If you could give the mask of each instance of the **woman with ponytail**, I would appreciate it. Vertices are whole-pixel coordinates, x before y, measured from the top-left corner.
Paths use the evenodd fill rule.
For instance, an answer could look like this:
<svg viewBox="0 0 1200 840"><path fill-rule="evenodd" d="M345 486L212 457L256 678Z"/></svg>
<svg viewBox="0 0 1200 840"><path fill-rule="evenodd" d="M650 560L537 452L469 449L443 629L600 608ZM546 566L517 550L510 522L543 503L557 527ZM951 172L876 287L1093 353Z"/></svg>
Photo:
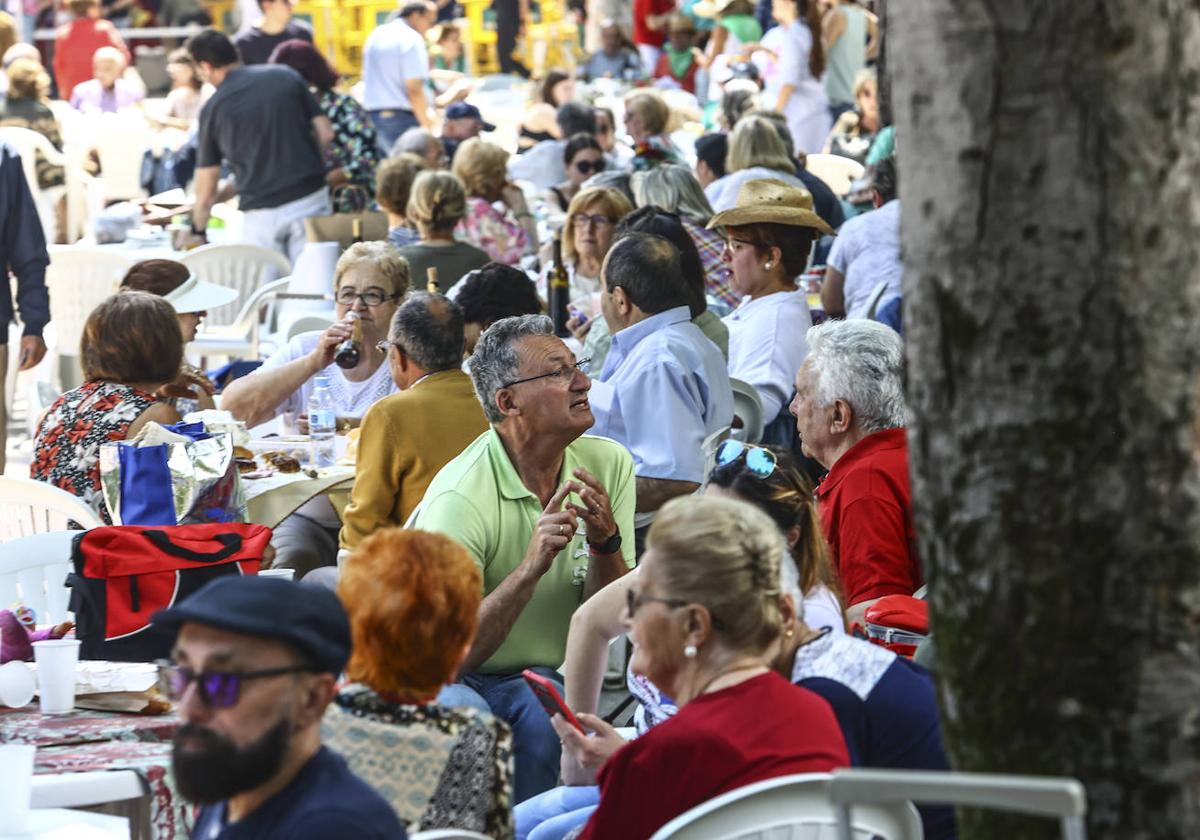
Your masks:
<svg viewBox="0 0 1200 840"><path fill-rule="evenodd" d="M831 127L828 99L822 80L827 65L821 39L821 14L816 0L772 0L772 16L780 24L777 71L768 81L764 103L785 115L797 152L815 153L821 150Z"/></svg>
<svg viewBox="0 0 1200 840"><path fill-rule="evenodd" d="M466 213L466 193L462 181L452 173L444 171L424 171L417 176L413 184L405 215L408 222L414 225L420 237L420 242L402 247L398 251L408 262L414 286L423 289L428 282L428 268L437 268L438 291L444 293L466 274L487 264L491 260L484 251L455 239L454 230Z"/></svg>

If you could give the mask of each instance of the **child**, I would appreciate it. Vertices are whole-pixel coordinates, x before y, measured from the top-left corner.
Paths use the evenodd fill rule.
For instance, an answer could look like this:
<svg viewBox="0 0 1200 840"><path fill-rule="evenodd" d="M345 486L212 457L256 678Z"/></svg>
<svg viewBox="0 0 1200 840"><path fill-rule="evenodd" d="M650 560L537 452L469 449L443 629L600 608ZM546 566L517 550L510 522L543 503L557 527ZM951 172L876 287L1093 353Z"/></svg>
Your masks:
<svg viewBox="0 0 1200 840"><path fill-rule="evenodd" d="M663 52L660 56L653 75L656 80L669 79L685 91L696 94L696 75L700 66L701 54L693 45L695 27L690 17L682 12L672 15L668 28L669 40Z"/></svg>

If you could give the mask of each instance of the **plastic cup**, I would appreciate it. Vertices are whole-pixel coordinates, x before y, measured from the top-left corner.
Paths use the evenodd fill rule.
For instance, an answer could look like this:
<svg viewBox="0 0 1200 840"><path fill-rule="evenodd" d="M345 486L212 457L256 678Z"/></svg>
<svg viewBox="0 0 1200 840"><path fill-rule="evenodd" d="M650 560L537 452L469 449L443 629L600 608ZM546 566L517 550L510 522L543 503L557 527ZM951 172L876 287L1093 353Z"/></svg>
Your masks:
<svg viewBox="0 0 1200 840"><path fill-rule="evenodd" d="M295 569L278 568L280 569L263 569L259 571L259 576L264 577L276 577L290 580L294 579Z"/></svg>
<svg viewBox="0 0 1200 840"><path fill-rule="evenodd" d="M6 834L23 834L27 828L30 807L35 750L33 745L0 745L0 819L0 828Z"/></svg>
<svg viewBox="0 0 1200 840"><path fill-rule="evenodd" d="M29 704L35 694L36 680L32 671L23 661L12 661L0 666L0 703L11 708L19 708Z"/></svg>
<svg viewBox="0 0 1200 840"><path fill-rule="evenodd" d="M41 713L47 715L65 714L73 711L75 698L75 672L79 654L80 642L74 638L33 642L35 661L38 667L39 701Z"/></svg>

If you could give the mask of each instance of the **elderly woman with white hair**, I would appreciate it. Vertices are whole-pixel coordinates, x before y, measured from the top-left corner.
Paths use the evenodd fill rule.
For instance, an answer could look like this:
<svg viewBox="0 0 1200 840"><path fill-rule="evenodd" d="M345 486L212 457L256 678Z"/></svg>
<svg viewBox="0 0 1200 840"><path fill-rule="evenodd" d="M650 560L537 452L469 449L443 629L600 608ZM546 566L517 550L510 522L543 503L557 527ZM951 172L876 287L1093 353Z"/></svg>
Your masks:
<svg viewBox="0 0 1200 840"><path fill-rule="evenodd" d="M860 319L827 322L807 331L809 352L795 379L795 396L790 407L805 454L829 470L817 489L821 519L843 590L849 621L860 620L868 607L881 597L894 594L912 595L925 582L916 548L909 478L902 373L902 341L893 329L876 322Z"/></svg>

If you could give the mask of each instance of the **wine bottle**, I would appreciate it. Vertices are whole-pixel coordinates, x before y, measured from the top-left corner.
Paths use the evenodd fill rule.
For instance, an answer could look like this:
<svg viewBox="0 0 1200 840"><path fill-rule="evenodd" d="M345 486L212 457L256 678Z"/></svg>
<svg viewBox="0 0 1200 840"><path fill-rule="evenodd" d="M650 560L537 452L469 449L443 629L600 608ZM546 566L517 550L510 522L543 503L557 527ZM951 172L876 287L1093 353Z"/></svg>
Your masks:
<svg viewBox="0 0 1200 840"><path fill-rule="evenodd" d="M363 241L362 222L361 218L356 217L352 221L352 240L355 245Z"/></svg>
<svg viewBox="0 0 1200 840"><path fill-rule="evenodd" d="M438 294L440 290L438 270L436 266L429 266L427 269L427 283L426 290L431 294Z"/></svg>
<svg viewBox="0 0 1200 840"><path fill-rule="evenodd" d="M351 336L340 344L335 352L334 361L338 366L344 369L353 369L358 365L362 352L362 325L360 316L356 312L352 312L348 314L352 322L352 331Z"/></svg>
<svg viewBox="0 0 1200 840"><path fill-rule="evenodd" d="M570 292L570 284L569 277L562 260L561 235L553 240L553 265L548 277L548 300L550 316L553 322L556 335L564 338L571 335L567 322L570 318L568 307Z"/></svg>

